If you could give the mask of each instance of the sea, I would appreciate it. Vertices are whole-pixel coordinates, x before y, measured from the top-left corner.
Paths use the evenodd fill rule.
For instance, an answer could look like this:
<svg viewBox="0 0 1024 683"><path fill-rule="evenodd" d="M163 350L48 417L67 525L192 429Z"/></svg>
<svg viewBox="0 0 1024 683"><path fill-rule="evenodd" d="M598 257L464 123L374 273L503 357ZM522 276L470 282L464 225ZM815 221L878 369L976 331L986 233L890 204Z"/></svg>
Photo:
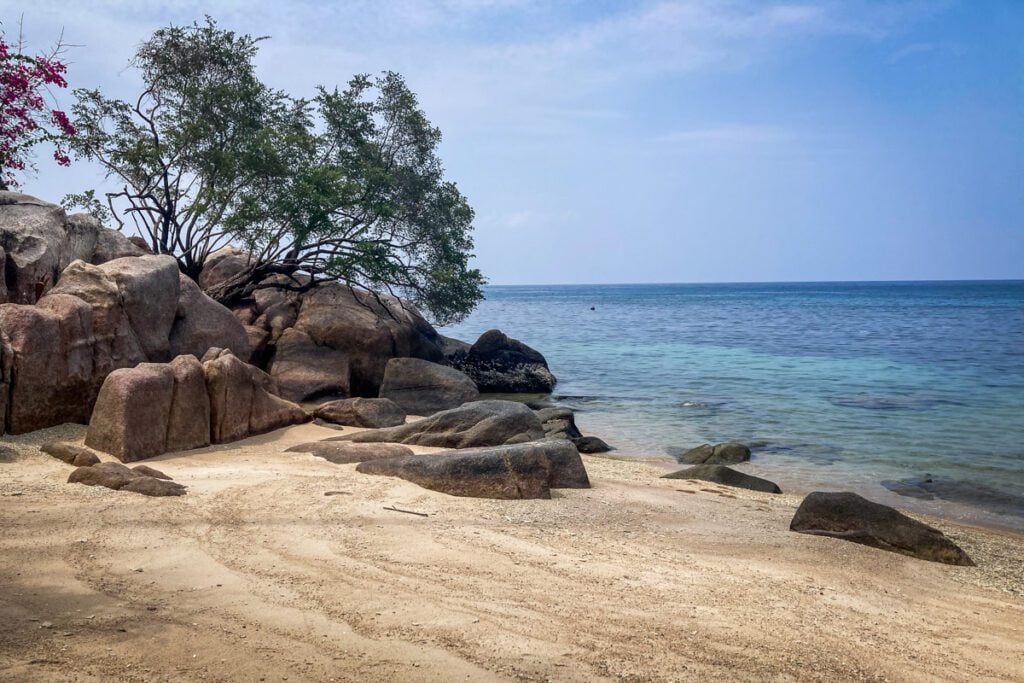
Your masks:
<svg viewBox="0 0 1024 683"><path fill-rule="evenodd" d="M830 489L852 491L876 501L969 524L1024 532L1024 281L945 281L937 282L821 282L817 283L488 286L485 301L463 322L440 330L443 334L471 342L488 329L497 328L542 352L559 381L550 400L576 409L579 428L612 444L615 457L658 459L669 469L676 455L700 444L739 441L752 447L752 460L737 469L773 480L788 494Z"/></svg>

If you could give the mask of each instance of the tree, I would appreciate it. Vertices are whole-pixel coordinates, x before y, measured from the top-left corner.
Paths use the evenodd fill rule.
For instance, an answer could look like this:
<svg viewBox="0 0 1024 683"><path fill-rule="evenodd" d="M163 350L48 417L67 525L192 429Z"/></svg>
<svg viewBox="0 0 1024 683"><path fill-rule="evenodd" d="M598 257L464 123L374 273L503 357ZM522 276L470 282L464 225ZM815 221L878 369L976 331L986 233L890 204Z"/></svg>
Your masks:
<svg viewBox="0 0 1024 683"><path fill-rule="evenodd" d="M268 88L257 78L253 64L260 39L223 30L208 18L205 24L161 29L141 47L132 63L141 71L146 88L134 104L108 99L96 91L77 91L75 150L101 163L124 187L108 196L109 208L122 219L130 217L156 253L175 255L183 272L196 279L210 254L228 243L241 244L251 255L247 268L208 293L229 306L265 287L306 290L324 281L339 280L352 286L392 292L423 307L439 322L458 320L482 299L480 271L469 268L473 211L454 184L445 180L437 149L441 133L430 124L401 77L391 72L376 78L356 76L344 91L322 89L312 102Z"/></svg>
<svg viewBox="0 0 1024 683"><path fill-rule="evenodd" d="M0 191L19 186L16 174L31 169L33 148L40 143L48 142L54 145L53 159L61 166L68 166L71 160L67 153L67 142L76 132L65 112L47 104L45 95L52 88L66 88L66 64L59 58L63 51L63 45L60 40L49 54L33 56L26 54L22 40L16 45L9 44L4 35L0 32Z"/></svg>

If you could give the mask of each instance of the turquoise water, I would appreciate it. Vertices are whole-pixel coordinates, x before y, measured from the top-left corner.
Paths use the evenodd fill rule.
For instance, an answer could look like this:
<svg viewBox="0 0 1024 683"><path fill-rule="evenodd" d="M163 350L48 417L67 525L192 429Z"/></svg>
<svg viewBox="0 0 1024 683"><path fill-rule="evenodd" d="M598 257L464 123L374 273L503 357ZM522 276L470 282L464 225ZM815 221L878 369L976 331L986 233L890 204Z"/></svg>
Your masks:
<svg viewBox="0 0 1024 683"><path fill-rule="evenodd" d="M486 301L464 322L441 332L471 341L488 328L496 327L542 351L559 380L554 398L578 409L578 421L585 432L601 436L626 456L662 456L703 443L737 440L752 444L755 454L744 470L776 480L785 491L802 492L814 489L853 490L875 500L976 523L1024 530L1024 281L1001 282L833 283L556 286L488 287Z"/></svg>

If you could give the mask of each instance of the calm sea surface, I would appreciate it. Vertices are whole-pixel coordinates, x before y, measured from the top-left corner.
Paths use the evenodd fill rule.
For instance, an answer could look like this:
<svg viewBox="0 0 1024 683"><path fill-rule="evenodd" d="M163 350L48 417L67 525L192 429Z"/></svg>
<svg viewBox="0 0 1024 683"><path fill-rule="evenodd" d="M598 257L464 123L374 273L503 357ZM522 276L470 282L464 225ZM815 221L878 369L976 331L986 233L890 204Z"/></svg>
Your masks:
<svg viewBox="0 0 1024 683"><path fill-rule="evenodd" d="M707 442L744 441L754 448L753 460L740 469L775 480L785 491L852 490L878 501L980 524L1024 530L1024 281L1005 282L949 282L636 285L488 287L486 301L464 322L441 332L470 341L489 328L498 328L542 351L559 380L554 399L578 409L577 421L583 431L604 438L626 456L660 456Z"/></svg>

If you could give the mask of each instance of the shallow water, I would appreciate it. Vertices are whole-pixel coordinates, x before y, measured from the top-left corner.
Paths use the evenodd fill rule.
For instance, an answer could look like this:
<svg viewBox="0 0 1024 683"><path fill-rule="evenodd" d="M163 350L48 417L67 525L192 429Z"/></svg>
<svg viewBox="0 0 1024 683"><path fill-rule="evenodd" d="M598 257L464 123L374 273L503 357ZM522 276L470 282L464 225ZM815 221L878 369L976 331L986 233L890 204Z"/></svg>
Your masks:
<svg viewBox="0 0 1024 683"><path fill-rule="evenodd" d="M486 301L464 322L441 332L470 341L489 328L498 328L542 351L559 380L554 397L578 409L581 428L610 442L626 456L667 455L667 450L737 439L757 446L747 471L774 479L786 490L798 492L818 488L854 490L872 499L972 522L1024 530L1024 281L1006 282L832 283L488 287Z"/></svg>

